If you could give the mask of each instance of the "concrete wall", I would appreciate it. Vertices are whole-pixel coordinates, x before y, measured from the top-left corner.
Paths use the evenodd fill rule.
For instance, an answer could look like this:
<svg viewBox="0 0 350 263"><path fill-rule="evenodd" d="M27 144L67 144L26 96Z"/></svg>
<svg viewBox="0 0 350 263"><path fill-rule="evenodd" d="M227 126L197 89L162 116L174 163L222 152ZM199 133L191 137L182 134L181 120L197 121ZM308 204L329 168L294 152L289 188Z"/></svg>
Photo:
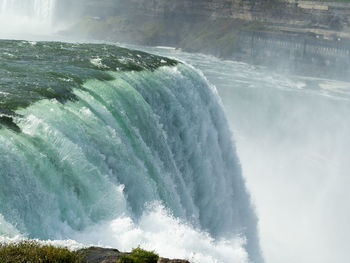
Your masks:
<svg viewBox="0 0 350 263"><path fill-rule="evenodd" d="M324 77L332 77L344 79L349 79L350 65L350 40L327 40L305 35L293 34L287 35L268 32L246 32L242 31L239 35L237 51L234 55L234 58L256 64L265 65L294 73L302 74L306 68L313 75Z"/></svg>

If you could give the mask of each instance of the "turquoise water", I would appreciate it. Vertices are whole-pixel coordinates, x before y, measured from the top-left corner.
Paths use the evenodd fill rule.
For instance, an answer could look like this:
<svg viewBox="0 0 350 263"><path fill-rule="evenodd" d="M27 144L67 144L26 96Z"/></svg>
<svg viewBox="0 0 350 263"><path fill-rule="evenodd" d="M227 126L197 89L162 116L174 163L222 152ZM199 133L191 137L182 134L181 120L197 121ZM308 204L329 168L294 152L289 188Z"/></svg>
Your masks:
<svg viewBox="0 0 350 263"><path fill-rule="evenodd" d="M249 258L256 261L261 260L256 226L257 220L251 205L229 128L215 88L198 72L189 66L166 58L104 44L69 44L53 42L0 41L0 117L1 121L0 138L0 234L2 238L18 239L22 237L37 238L43 240L72 239L83 244L96 244L128 249L140 244L169 256L192 258L194 262L232 262L232 257L237 262L246 262ZM163 239L174 236L168 247Z"/></svg>

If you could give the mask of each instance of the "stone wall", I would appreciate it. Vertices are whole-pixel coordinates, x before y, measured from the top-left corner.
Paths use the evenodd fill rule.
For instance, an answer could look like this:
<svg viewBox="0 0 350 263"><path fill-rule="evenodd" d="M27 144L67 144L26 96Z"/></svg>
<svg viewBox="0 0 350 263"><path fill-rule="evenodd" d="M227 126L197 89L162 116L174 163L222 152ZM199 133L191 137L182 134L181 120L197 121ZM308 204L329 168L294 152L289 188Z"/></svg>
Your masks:
<svg viewBox="0 0 350 263"><path fill-rule="evenodd" d="M327 40L318 38L314 36L310 36L301 34L283 34L267 32L246 32L242 31L239 35L237 50L233 56L236 59L246 61L255 64L265 65L298 74L310 73L314 76L345 79L349 79L350 65L350 41L345 39L333 40Z"/></svg>

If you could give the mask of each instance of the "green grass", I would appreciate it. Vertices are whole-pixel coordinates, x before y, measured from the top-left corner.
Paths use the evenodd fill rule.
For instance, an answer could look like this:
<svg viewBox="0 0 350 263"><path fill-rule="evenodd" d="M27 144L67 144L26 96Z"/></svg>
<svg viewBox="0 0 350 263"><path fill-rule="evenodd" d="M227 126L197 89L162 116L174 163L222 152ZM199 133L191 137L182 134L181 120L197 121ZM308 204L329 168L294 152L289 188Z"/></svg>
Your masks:
<svg viewBox="0 0 350 263"><path fill-rule="evenodd" d="M27 240L15 243L0 243L0 263L80 263L85 257L84 250L74 252L69 250L68 248L57 247L50 245L44 245L36 241ZM131 253L126 253L122 254L120 259L115 263L157 263L159 256L152 251L147 251L139 247L134 249L133 249Z"/></svg>
<svg viewBox="0 0 350 263"><path fill-rule="evenodd" d="M71 251L67 248L56 247L49 245L43 245L38 242L34 241L22 241L22 242L6 244L0 244L0 263L80 263L80 258L76 253Z"/></svg>
<svg viewBox="0 0 350 263"><path fill-rule="evenodd" d="M157 263L159 256L152 251L152 252L144 250L139 247L138 248L131 250L133 251L129 254L123 254L117 263Z"/></svg>

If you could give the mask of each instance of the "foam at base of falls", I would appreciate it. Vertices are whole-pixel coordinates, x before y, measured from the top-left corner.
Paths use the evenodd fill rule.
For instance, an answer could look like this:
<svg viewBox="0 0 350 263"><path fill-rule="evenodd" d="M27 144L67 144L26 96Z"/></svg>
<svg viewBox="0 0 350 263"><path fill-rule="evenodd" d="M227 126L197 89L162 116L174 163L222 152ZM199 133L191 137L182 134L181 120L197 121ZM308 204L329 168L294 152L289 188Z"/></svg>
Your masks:
<svg viewBox="0 0 350 263"><path fill-rule="evenodd" d="M117 248L121 251L129 251L138 246L148 250L153 250L163 257L188 259L193 263L214 263L218 262L241 263L248 263L248 255L244 247L246 239L238 237L231 239L214 240L209 234L198 229L196 229L179 219L175 218L161 205L154 203L143 214L137 222L125 215L110 221L103 222L88 228L82 232L76 232L72 231L71 236L74 240L55 240L39 241L44 244L49 244L57 246L66 246L73 250L91 246L110 247ZM15 236L12 238L5 238L0 236L0 242L14 242L22 240L22 236Z"/></svg>
<svg viewBox="0 0 350 263"><path fill-rule="evenodd" d="M21 236L18 230L4 219L4 218L0 213L0 242L13 239Z"/></svg>
<svg viewBox="0 0 350 263"><path fill-rule="evenodd" d="M173 258L184 258L189 259L194 263L209 263L220 262L241 263L248 262L248 255L243 247L245 243L245 239L239 237L232 239L215 240L207 233L194 228L180 220L173 217L160 205L155 205L143 213L143 214L136 224L130 217L125 216L96 226L81 233L74 237L74 239L85 244L95 244L114 247L124 251L129 251L139 245L144 248L150 250L154 250L162 256Z"/></svg>

